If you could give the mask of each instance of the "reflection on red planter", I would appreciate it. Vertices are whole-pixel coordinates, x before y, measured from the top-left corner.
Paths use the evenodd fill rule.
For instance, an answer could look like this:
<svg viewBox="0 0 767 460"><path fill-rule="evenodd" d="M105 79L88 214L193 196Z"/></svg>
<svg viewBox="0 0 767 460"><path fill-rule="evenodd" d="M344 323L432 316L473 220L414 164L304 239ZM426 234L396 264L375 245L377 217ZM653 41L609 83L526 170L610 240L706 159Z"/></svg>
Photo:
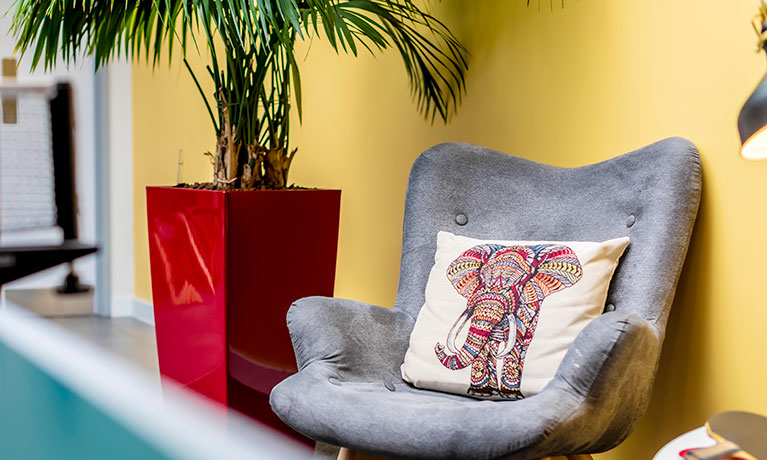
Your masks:
<svg viewBox="0 0 767 460"><path fill-rule="evenodd" d="M160 373L223 404L228 405L294 436L300 436L281 423L269 409L268 394L274 385L297 370L285 319L286 311L294 300L311 295L333 296L340 203L340 190L235 191L229 192L182 189L167 187L147 187L147 206L152 287Z"/></svg>

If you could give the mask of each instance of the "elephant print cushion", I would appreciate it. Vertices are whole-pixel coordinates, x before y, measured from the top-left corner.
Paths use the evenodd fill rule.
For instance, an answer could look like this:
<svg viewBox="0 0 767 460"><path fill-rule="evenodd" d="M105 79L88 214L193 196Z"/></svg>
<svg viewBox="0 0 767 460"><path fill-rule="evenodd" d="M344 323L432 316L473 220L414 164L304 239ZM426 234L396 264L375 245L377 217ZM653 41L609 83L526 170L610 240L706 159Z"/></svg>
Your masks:
<svg viewBox="0 0 767 460"><path fill-rule="evenodd" d="M482 241L439 231L434 264L427 283L425 301L415 324L401 370L403 379L418 387L481 398L514 400L539 393L554 376L569 347L583 328L603 312L611 277L629 241L628 237L599 242Z"/></svg>

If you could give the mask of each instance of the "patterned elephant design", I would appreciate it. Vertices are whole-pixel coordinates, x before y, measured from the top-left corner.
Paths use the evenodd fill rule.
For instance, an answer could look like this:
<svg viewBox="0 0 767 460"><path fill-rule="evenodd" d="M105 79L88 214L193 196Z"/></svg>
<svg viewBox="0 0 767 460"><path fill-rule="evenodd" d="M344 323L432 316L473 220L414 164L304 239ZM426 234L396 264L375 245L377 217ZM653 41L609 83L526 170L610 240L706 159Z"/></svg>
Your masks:
<svg viewBox="0 0 767 460"><path fill-rule="evenodd" d="M468 394L480 396L499 396L512 399L521 398L520 383L525 357L537 325L541 304L547 296L574 285L582 278L582 267L576 255L570 247L559 244L545 244L529 246L506 246L484 243L467 250L448 266L447 277L457 292L467 299L467 307L448 332L446 347L438 342L435 347L436 356L447 369L456 370L471 366L471 376ZM456 338L468 322L469 328L467 337L460 349L456 347Z"/></svg>

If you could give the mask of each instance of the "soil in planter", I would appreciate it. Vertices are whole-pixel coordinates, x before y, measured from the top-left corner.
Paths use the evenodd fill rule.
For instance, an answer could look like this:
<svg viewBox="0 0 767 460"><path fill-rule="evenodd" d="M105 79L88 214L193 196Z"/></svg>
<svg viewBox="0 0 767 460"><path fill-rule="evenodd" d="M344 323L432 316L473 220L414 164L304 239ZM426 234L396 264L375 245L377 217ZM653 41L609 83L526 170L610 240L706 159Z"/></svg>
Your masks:
<svg viewBox="0 0 767 460"><path fill-rule="evenodd" d="M192 184L182 183L173 186L176 188L185 188L199 190L231 191L241 191L264 190L275 190L263 186L257 187L243 188L237 187L233 184L222 184L218 185L211 182L200 183L199 181ZM292 184L281 190L312 190L317 188L311 187L305 187Z"/></svg>

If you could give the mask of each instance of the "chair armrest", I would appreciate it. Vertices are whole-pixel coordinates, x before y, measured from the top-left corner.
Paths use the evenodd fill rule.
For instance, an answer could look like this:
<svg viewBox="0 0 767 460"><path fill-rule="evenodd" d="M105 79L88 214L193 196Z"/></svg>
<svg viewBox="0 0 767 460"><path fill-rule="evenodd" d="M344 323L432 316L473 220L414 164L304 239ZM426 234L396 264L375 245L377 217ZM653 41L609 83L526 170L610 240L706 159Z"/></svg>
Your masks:
<svg viewBox="0 0 767 460"><path fill-rule="evenodd" d="M299 370L302 370L313 363L321 361L346 379L356 376L387 376L393 374L399 377L399 367L403 361L413 323L412 319L402 311L380 307L349 300L324 297L308 297L296 301L290 308L287 314L287 322Z"/></svg>
<svg viewBox="0 0 767 460"><path fill-rule="evenodd" d="M552 385L570 393L582 401L577 411L563 421L561 434L572 437L572 452L594 452L606 450L615 446L628 436L645 413L649 401L657 367L661 343L660 335L653 325L635 313L616 311L604 314L590 323L577 337L560 366Z"/></svg>

